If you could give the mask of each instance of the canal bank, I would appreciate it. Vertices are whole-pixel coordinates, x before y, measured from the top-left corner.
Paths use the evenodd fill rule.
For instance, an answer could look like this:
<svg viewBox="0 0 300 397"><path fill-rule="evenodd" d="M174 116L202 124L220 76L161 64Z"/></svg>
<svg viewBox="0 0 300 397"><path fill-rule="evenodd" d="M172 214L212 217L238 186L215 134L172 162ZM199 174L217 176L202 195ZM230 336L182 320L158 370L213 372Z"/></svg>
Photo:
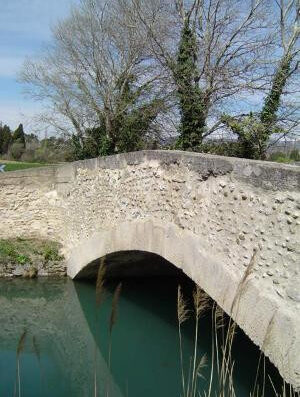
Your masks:
<svg viewBox="0 0 300 397"><path fill-rule="evenodd" d="M44 276L64 277L66 274L66 267L64 258L60 253L60 244L53 241L38 239L31 239L18 238L14 239L0 239L0 276L5 278L18 277L32 278Z"/></svg>

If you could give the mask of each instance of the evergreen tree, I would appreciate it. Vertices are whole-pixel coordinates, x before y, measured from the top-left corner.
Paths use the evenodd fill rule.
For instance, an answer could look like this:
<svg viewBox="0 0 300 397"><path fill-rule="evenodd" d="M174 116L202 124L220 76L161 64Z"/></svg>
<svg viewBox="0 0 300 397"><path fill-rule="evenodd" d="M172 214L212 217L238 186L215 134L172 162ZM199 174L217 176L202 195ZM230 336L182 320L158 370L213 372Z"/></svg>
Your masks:
<svg viewBox="0 0 300 397"><path fill-rule="evenodd" d="M182 30L174 76L177 88L178 99L179 98L181 118L180 135L177 143L177 147L186 150L190 150L200 146L202 142L206 121L206 114L203 94L200 89L198 82L197 67L197 45L195 31L190 25L189 18L186 17Z"/></svg>
<svg viewBox="0 0 300 397"><path fill-rule="evenodd" d="M8 151L10 144L11 146L12 140L12 134L10 128L6 125L3 126L3 128L0 124L0 154L6 154Z"/></svg>
<svg viewBox="0 0 300 397"><path fill-rule="evenodd" d="M86 130L84 136L72 136L72 142L74 159L78 159L91 158L104 155L140 150L144 148L151 123L154 121L158 113L163 108L163 101L156 99L149 99L149 103L140 103L140 99L142 92L144 96L146 90L145 86L137 88L134 85L135 80L134 76L126 77L121 76L116 85L116 91L114 113L110 115L109 123L103 115L101 125Z"/></svg>
<svg viewBox="0 0 300 397"><path fill-rule="evenodd" d="M24 149L25 149L26 146L25 135L22 124L19 124L18 128L15 131L13 135L13 139L14 143L18 143L21 144Z"/></svg>
<svg viewBox="0 0 300 397"><path fill-rule="evenodd" d="M281 61L274 76L270 90L264 101L262 109L256 116L251 112L239 120L233 117L227 115L223 115L222 120L225 125L230 128L231 131L238 136L237 156L253 159L265 159L266 157L267 144L272 134L283 132L276 124L277 120L277 114L280 104L280 100L285 86L289 77L291 61L292 59L290 55L286 55Z"/></svg>
<svg viewBox="0 0 300 397"><path fill-rule="evenodd" d="M123 76L119 79L118 86L119 93L118 97L116 111L116 116L113 122L114 129L116 133L115 136L116 151L121 152L128 152L143 149L151 123L154 121L158 113L163 108L163 100L151 99L147 102L140 103L140 98L143 93L144 96L147 92L147 87L143 86L138 88L134 86L136 76L132 75L124 81Z"/></svg>
<svg viewBox="0 0 300 397"><path fill-rule="evenodd" d="M262 123L267 127L271 127L275 123L277 118L276 115L280 105L280 99L289 76L292 58L291 54L287 54L289 55L284 56L280 63L278 68L275 74L273 79L272 84L270 91L264 101L264 105L260 114L260 119Z"/></svg>

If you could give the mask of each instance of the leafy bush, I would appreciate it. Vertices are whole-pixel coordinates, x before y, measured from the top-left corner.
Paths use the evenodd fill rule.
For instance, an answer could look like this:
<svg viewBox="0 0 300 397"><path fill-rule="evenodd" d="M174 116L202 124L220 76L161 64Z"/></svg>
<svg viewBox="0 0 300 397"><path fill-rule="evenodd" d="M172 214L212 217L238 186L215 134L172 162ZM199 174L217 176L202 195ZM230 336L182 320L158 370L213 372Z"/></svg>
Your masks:
<svg viewBox="0 0 300 397"><path fill-rule="evenodd" d="M0 240L0 255L3 256L14 258L17 256L17 253L13 244L8 241L6 241Z"/></svg>
<svg viewBox="0 0 300 397"><path fill-rule="evenodd" d="M31 260L29 256L23 253L20 247L18 247L18 244L7 240L0 240L0 257L3 257L7 259L12 260L21 265L28 264L26 263L31 263Z"/></svg>
<svg viewBox="0 0 300 397"><path fill-rule="evenodd" d="M16 260L17 263L21 265L25 265L26 264L31 263L31 259L26 255L24 255L20 254L22 255L17 255Z"/></svg>
<svg viewBox="0 0 300 397"><path fill-rule="evenodd" d="M63 258L59 255L57 247L55 247L48 245L50 246L46 246L43 253L44 258L46 262L51 261L59 261Z"/></svg>
<svg viewBox="0 0 300 397"><path fill-rule="evenodd" d="M291 151L289 157L291 160L296 161L300 161L300 154L299 150L295 149Z"/></svg>
<svg viewBox="0 0 300 397"><path fill-rule="evenodd" d="M63 257L59 253L59 244L53 241L37 240L17 238L16 239L6 240L0 240L0 262L4 263L11 262L22 265L29 264L40 264L44 262L52 261L59 262L63 260Z"/></svg>
<svg viewBox="0 0 300 397"><path fill-rule="evenodd" d="M213 141L209 142L209 141L202 144L199 151L206 153L220 155L222 156L239 157L239 145L237 141L230 141L228 142L224 141L216 142L218 141Z"/></svg>
<svg viewBox="0 0 300 397"><path fill-rule="evenodd" d="M20 142L16 142L12 144L10 148L10 153L11 157L15 160L19 160L22 156L25 151L25 149L22 143Z"/></svg>
<svg viewBox="0 0 300 397"><path fill-rule="evenodd" d="M282 152L274 152L270 154L269 159L271 161L282 163L290 163L291 161L290 157L284 153Z"/></svg>

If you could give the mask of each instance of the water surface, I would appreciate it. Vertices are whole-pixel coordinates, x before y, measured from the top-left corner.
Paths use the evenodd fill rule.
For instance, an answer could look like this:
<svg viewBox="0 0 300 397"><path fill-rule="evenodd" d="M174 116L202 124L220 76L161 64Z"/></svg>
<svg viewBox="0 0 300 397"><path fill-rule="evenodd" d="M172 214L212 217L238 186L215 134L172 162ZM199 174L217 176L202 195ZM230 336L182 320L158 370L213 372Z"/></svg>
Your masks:
<svg viewBox="0 0 300 397"><path fill-rule="evenodd" d="M70 396L74 397L95 396L95 387L98 396L105 396L107 391L111 397L154 397L181 396L181 385L176 308L178 278L158 278L123 280L121 296L118 306L117 318L110 339L109 326L113 293L118 281L113 281L106 285L105 298L100 307L96 304L94 283L65 280L40 279L36 280L0 280L0 396L57 397ZM254 382L259 355L259 351L240 330L235 337L234 348L236 395L243 397L249 395ZM203 392L208 387L211 349L211 317L207 315L201 320L199 336L199 356L207 353L208 367L202 371L203 377L199 377L199 388ZM194 324L191 319L183 326L183 339L185 367L187 373L194 343ZM267 361L267 369L275 384L281 381L276 370ZM192 284L182 280L187 296L190 296ZM274 395L269 387L265 396ZM112 355L109 361L109 349Z"/></svg>

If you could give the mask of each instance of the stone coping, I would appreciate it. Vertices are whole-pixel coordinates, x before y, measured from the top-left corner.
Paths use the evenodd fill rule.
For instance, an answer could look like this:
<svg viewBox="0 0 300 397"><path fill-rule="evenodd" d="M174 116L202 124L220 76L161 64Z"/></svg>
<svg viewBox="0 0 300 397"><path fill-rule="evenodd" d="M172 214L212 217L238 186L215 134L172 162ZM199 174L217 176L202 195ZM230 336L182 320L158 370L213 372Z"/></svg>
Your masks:
<svg viewBox="0 0 300 397"><path fill-rule="evenodd" d="M267 190L286 190L295 191L300 190L300 166L237 158L198 153L178 151L156 150L146 150L135 152L125 153L101 157L56 165L31 169L13 171L6 173L0 174L0 184L10 180L31 178L30 183L34 182L33 178L39 181L46 178L45 182L68 182L76 177L77 169L95 169L99 168L112 169L119 169L128 166L133 166L138 165L146 161L154 161L166 166L173 164L182 164L191 170L200 174L203 180L207 179L210 175L214 176L232 173L236 179Z"/></svg>

